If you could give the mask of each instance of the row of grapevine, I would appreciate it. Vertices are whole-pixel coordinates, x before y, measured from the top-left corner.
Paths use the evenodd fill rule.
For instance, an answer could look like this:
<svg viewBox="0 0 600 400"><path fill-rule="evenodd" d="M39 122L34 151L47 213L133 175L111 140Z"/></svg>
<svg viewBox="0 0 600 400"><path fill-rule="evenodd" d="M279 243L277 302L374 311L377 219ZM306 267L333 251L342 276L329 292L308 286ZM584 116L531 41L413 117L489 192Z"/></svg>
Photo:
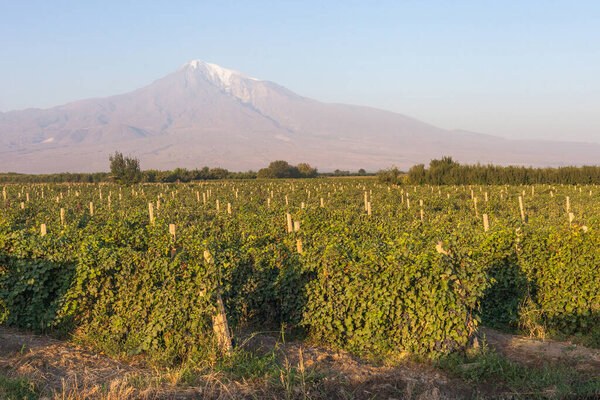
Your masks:
<svg viewBox="0 0 600 400"><path fill-rule="evenodd" d="M487 324L515 329L537 327L567 334L595 334L600 321L599 234L600 186L384 186L369 178L272 181L235 181L183 184L144 184L126 187L109 184L11 185L3 187L0 209L0 318L3 324L34 330L76 334L107 351L149 354L166 364L197 355L214 357L219 353L213 325L221 299L234 337L247 329L276 329L282 325L304 329L314 339L357 352L382 352L400 349L422 354L434 355L465 347L481 319Z"/></svg>

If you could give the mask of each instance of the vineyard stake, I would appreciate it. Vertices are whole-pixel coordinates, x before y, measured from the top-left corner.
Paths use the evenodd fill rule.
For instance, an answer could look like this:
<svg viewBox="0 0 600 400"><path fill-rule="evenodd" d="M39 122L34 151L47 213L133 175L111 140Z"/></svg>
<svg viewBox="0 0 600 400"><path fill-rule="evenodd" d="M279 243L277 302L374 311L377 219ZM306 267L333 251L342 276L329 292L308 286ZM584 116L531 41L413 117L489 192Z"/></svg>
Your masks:
<svg viewBox="0 0 600 400"><path fill-rule="evenodd" d="M149 216L150 224L154 225L154 214L153 203L151 202L148 203L149 212Z"/></svg>
<svg viewBox="0 0 600 400"><path fill-rule="evenodd" d="M218 291L217 294L217 313L213 317L213 330L216 336L219 347L224 354L230 355L233 351L232 340L224 305L221 295ZM204 257L206 263L212 263L212 258L207 250L204 250Z"/></svg>
<svg viewBox="0 0 600 400"><path fill-rule="evenodd" d="M525 222L525 216L523 204L523 200L522 196L519 196L519 205L521 217L522 221Z"/></svg>
<svg viewBox="0 0 600 400"><path fill-rule="evenodd" d="M572 223L574 219L574 214L571 212L568 213L569 223L571 227L572 225Z"/></svg>

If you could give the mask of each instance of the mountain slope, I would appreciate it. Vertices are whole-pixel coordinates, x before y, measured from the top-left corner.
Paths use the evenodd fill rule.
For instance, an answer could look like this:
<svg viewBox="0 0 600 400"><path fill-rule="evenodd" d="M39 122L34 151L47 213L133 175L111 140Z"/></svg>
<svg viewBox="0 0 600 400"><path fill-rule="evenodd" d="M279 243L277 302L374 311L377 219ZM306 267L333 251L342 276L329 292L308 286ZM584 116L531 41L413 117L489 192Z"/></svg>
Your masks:
<svg viewBox="0 0 600 400"><path fill-rule="evenodd" d="M144 168L160 168L220 166L234 170L257 169L276 159L284 159L294 162L307 161L323 170L364 168L373 170L394 164L402 168L443 155L451 155L464 162L514 163L532 165L557 165L594 163L600 151L599 144L565 143L542 141L518 141L460 131L444 130L399 114L371 108L339 104L326 104L300 96L275 83L255 79L210 63L194 60L147 86L126 94L106 98L83 100L44 110L32 109L0 113L0 171L34 172L89 171L107 170L108 155L117 150L139 157Z"/></svg>

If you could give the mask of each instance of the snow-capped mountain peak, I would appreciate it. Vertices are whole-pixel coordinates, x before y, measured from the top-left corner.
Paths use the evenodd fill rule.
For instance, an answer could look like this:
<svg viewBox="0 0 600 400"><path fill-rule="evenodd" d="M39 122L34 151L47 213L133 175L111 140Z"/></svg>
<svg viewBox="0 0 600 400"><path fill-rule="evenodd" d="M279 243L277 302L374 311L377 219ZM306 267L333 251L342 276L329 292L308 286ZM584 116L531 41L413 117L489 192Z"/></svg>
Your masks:
<svg viewBox="0 0 600 400"><path fill-rule="evenodd" d="M240 72L228 69L212 63L206 62L202 60L191 60L182 66L180 69L185 69L190 71L199 72L203 74L207 78L214 83L220 86L230 87L236 79L248 79L258 81L258 79L246 76L246 75Z"/></svg>
<svg viewBox="0 0 600 400"><path fill-rule="evenodd" d="M178 69L185 74L186 81L193 86L200 81L206 81L217 87L224 92L244 102L250 102L253 97L253 93L255 92L256 84L261 84L263 81L247 76L240 72L224 68L218 65L200 60L193 60L188 62Z"/></svg>

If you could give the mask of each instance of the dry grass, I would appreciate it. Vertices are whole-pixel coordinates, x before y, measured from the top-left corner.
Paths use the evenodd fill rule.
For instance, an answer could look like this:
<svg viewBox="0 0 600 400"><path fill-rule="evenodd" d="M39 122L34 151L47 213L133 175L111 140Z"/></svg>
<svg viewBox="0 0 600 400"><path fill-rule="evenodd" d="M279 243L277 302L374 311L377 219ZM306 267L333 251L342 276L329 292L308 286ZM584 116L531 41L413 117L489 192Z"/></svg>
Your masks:
<svg viewBox="0 0 600 400"><path fill-rule="evenodd" d="M425 399L472 398L472 391L462 382L448 378L438 371L424 365L405 363L399 366L370 364L343 352L306 345L300 342L278 343L273 337L258 335L247 342L245 348L224 368L206 371L187 366L171 369L157 369L146 367L140 362L123 362L69 343L0 328L0 374L14 378L22 377L34 383L45 400L188 399L389 399Z"/></svg>

